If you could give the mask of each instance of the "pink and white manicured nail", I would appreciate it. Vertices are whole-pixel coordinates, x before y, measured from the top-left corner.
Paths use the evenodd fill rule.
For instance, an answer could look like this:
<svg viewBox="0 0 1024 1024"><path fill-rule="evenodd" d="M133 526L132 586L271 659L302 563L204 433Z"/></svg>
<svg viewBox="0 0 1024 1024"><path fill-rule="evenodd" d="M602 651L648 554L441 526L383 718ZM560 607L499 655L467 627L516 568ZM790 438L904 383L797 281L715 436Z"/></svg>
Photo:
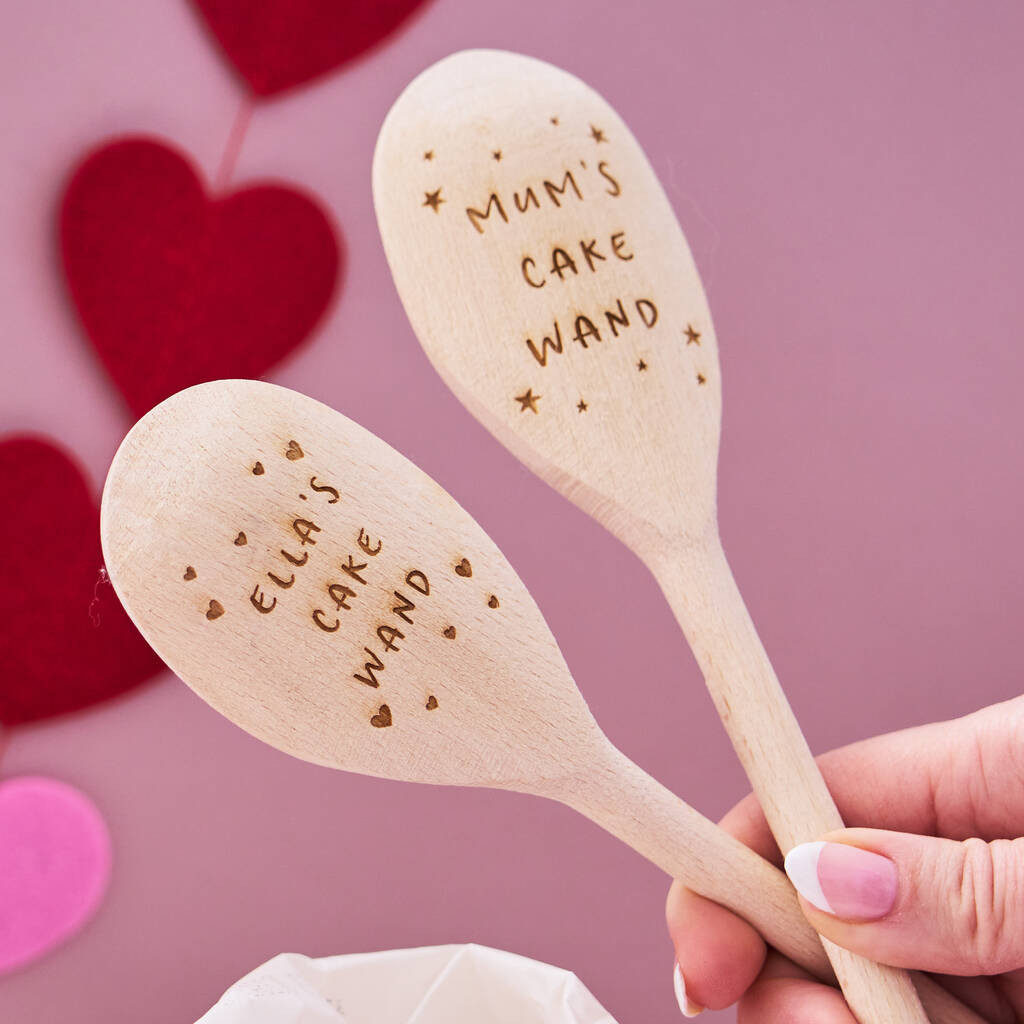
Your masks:
<svg viewBox="0 0 1024 1024"><path fill-rule="evenodd" d="M690 1000L687 995L685 981L680 965L677 961L674 966L673 977L674 990L682 1015L688 1018L697 1017L705 1008Z"/></svg>
<svg viewBox="0 0 1024 1024"><path fill-rule="evenodd" d="M898 871L896 865L886 857L847 844L818 841L799 845L791 850L785 860L785 869L797 891L816 908L839 918L855 921L874 921L886 916L892 909L896 901L898 885Z"/></svg>

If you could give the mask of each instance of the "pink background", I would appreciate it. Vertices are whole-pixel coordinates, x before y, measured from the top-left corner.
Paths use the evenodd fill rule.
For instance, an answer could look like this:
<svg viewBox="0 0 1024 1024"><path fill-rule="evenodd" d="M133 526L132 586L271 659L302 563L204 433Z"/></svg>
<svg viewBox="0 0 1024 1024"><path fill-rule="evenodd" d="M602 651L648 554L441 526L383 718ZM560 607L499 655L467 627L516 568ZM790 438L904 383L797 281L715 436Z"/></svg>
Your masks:
<svg viewBox="0 0 1024 1024"><path fill-rule="evenodd" d="M522 468L464 412L427 364L395 296L375 227L368 176L376 130L399 89L424 66L458 48L495 45L550 60L587 79L623 114L667 187L708 288L722 351L725 411L720 492L722 534L746 599L815 750L881 731L967 711L1017 692L1024 550L1018 536L1024 501L1019 449L1024 421L1020 237L1024 236L1021 7L1010 3L790 3L674 2L595 5L591 0L434 1L404 32L354 67L256 110L232 182L274 176L314 189L342 225L351 260L344 291L325 326L273 379L332 404L387 439L437 478L487 527L532 589L600 723L631 757L711 816L721 815L746 789L687 648L650 576L624 548ZM128 699L13 734L2 772L49 774L81 786L108 816L116 863L109 899L84 933L51 957L0 982L3 1021L192 1022L241 974L283 949L317 955L473 939L572 968L622 1023L676 1020L662 907L667 880L633 853L562 807L512 795L407 786L334 773L292 760L241 733L168 675ZM124 129L164 134L214 175L241 98L238 84L183 0L6 5L0 26L0 92L5 138L0 166L0 430L39 429L68 444L87 466L96 489L130 421L69 312L54 258L54 210L60 182L83 148Z"/></svg>

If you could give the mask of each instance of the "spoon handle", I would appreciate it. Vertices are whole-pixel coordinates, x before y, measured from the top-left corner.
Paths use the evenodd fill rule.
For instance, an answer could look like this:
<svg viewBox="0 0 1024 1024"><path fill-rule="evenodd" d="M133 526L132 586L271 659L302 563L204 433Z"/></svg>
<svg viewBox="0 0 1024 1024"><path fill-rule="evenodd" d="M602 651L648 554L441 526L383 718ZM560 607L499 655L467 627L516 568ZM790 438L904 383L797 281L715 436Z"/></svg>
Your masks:
<svg viewBox="0 0 1024 1024"><path fill-rule="evenodd" d="M657 565L653 570L694 652L720 716L781 850L785 853L802 842L817 840L844 825L750 618L716 535L706 546L689 548L681 559ZM861 1024L921 1024L927 1020L907 973L880 966L822 940L848 1002Z"/></svg>
<svg viewBox="0 0 1024 1024"><path fill-rule="evenodd" d="M695 810L609 744L606 759L573 776L551 795L579 811L694 891L734 911L753 925L765 940L824 981L833 981L833 973L819 938L801 911L794 891L784 873Z"/></svg>
<svg viewBox="0 0 1024 1024"><path fill-rule="evenodd" d="M819 937L802 914L794 891L784 873L686 804L608 743L605 756L597 766L591 766L546 793L577 810L694 891L729 908L752 924L768 943L821 980L832 984L836 981ZM983 1020L926 975L914 973L912 978L932 1024L984 1024ZM857 1015L863 1023L927 1019L923 1015L909 1019L898 1003L889 1017ZM892 968L870 964L885 978L907 974ZM918 1004L911 987L909 1005Z"/></svg>

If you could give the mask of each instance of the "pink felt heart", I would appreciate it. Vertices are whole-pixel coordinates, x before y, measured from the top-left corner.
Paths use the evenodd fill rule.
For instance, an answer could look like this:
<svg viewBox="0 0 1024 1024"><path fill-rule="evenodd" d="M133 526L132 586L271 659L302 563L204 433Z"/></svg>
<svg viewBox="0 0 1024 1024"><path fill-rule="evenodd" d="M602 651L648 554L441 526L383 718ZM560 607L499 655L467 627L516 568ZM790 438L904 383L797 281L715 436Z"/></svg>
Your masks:
<svg viewBox="0 0 1024 1024"><path fill-rule="evenodd" d="M53 779L27 776L0 782L0 974L27 965L76 933L97 910L106 889L111 869L111 845L107 826L93 803L75 788Z"/></svg>

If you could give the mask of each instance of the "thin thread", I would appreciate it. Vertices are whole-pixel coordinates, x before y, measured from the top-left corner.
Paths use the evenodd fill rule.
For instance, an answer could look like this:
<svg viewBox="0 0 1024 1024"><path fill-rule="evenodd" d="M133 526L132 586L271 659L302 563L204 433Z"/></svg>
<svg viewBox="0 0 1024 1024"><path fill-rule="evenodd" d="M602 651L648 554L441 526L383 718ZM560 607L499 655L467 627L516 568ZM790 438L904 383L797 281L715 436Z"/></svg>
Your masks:
<svg viewBox="0 0 1024 1024"><path fill-rule="evenodd" d="M227 187L234 169L250 122L252 111L252 101L247 95L242 101L231 128L220 166L215 177L214 186L216 191L221 192Z"/></svg>
<svg viewBox="0 0 1024 1024"><path fill-rule="evenodd" d="M705 292L709 295L714 291L714 279L715 259L721 240L721 232L711 218L706 215L695 197L682 190L677 181L675 160L670 157L665 159L666 173L659 175L669 196L676 197L682 202L688 204L703 223L712 230L712 239L706 255L699 262L704 264L701 270L700 276Z"/></svg>
<svg viewBox="0 0 1024 1024"><path fill-rule="evenodd" d="M99 627L101 623L101 618L99 613L100 597L100 587L110 581L105 566L101 566L98 573L98 577L94 587L94 593L88 609L88 615L94 627Z"/></svg>

